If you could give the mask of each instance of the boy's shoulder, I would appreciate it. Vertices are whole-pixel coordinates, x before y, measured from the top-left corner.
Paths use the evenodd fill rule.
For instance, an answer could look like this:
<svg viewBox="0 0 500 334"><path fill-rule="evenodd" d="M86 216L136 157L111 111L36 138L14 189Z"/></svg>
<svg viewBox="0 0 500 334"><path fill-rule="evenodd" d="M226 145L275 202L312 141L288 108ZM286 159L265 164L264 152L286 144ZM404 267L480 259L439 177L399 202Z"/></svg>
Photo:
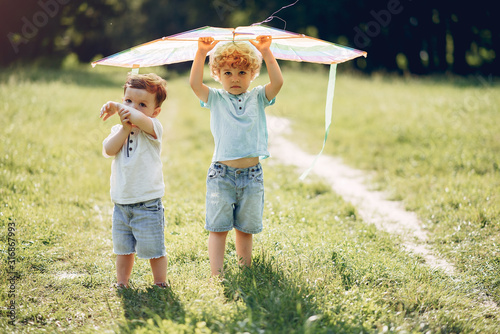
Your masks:
<svg viewBox="0 0 500 334"><path fill-rule="evenodd" d="M155 117L151 118L153 124L154 130L156 134L156 138L149 134L143 131L142 132L149 140L161 142L162 141L163 131L163 127L160 121Z"/></svg>

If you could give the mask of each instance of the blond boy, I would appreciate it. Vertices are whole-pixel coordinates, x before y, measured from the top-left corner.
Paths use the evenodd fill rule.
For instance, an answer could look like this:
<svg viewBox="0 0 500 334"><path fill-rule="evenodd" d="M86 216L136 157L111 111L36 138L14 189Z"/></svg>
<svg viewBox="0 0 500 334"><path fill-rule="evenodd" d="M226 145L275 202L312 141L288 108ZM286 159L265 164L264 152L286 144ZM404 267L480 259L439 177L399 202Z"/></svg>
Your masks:
<svg viewBox="0 0 500 334"><path fill-rule="evenodd" d="M213 38L200 38L198 42L198 50L191 69L190 82L192 89L201 102L202 106L210 109L211 115L210 124L215 146L212 162L207 174L206 219L205 228L209 231L208 250L212 275L222 275L227 233L234 228L236 250L240 265L249 267L251 263L253 235L262 231L263 227L262 220L264 201L263 171L259 159L266 159L269 155L267 148L267 129L264 108L274 103L275 98L284 83L279 66L270 50L271 36L260 36L254 41L250 41L252 45L245 42L229 42L218 46L210 56L210 65L211 75L222 84L223 89L210 88L203 83L203 73L205 58L217 43ZM264 86L259 86L248 92L249 85L259 73L262 59L265 61L270 81ZM260 56L252 46L259 50Z"/></svg>

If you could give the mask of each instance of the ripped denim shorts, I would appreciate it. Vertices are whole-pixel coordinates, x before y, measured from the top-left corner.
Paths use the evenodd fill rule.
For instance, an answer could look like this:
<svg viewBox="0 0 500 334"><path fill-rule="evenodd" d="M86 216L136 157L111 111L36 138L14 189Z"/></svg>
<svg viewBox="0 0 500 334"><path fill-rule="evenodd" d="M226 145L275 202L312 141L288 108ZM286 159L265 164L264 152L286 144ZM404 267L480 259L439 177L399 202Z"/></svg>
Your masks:
<svg viewBox="0 0 500 334"><path fill-rule="evenodd" d="M263 171L260 163L254 166L246 168L234 168L217 162L211 164L207 174L206 215L206 222L205 229L212 232L225 232L234 228L245 233L254 234L261 232L263 228L262 222L264 203L264 192Z"/></svg>
<svg viewBox="0 0 500 334"><path fill-rule="evenodd" d="M165 226L164 211L161 198L143 202L123 205L115 203L113 214L112 236L113 240L113 250L116 255L126 255L136 253L139 258L148 259L158 258L166 255L165 246L164 228Z"/></svg>

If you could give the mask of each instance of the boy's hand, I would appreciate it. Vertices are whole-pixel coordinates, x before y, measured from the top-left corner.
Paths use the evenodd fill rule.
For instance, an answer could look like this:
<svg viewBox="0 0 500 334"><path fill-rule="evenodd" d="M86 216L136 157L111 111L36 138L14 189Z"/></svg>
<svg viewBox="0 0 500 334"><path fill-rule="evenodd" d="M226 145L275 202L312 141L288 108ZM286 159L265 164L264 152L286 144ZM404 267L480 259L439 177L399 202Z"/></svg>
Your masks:
<svg viewBox="0 0 500 334"><path fill-rule="evenodd" d="M100 111L100 117L101 119L104 115L103 121L107 120L107 119L113 115L118 112L118 103L112 101L108 101L107 103L103 105Z"/></svg>
<svg viewBox="0 0 500 334"><path fill-rule="evenodd" d="M218 42L219 41L215 41L213 37L200 37L198 40L198 50L203 52L207 53L213 49Z"/></svg>
<svg viewBox="0 0 500 334"><path fill-rule="evenodd" d="M270 49L272 41L272 36L261 35L256 38L256 41L250 40L250 41L257 49L262 55L264 61L265 61L270 81L265 87L266 98L270 101L276 97L280 90L283 84L283 79L279 65Z"/></svg>
<svg viewBox="0 0 500 334"><path fill-rule="evenodd" d="M196 96L202 101L207 102L209 92L209 88L203 83L203 79L204 63L208 52L212 50L219 41L215 41L213 37L200 37L198 40L198 49L192 64L190 76L189 81L191 87Z"/></svg>
<svg viewBox="0 0 500 334"><path fill-rule="evenodd" d="M263 53L269 50L272 41L272 37L270 36L265 35L261 35L256 38L257 43L256 41L250 40L250 43L256 47L259 52Z"/></svg>
<svg viewBox="0 0 500 334"><path fill-rule="evenodd" d="M119 114L123 129L130 132L132 129L133 125L130 119L133 111L133 109L127 108L124 106L119 104L118 114Z"/></svg>

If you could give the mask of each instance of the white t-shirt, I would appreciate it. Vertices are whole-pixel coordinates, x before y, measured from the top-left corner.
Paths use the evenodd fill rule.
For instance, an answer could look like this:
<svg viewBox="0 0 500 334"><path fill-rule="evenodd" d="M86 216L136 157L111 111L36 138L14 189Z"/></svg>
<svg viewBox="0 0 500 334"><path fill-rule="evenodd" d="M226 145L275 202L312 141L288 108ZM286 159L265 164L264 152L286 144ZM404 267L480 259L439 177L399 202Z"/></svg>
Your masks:
<svg viewBox="0 0 500 334"><path fill-rule="evenodd" d="M160 122L156 118L152 118L156 139L138 128L134 128L120 151L114 158L111 168L110 189L111 198L114 203L123 204L133 204L163 197L165 188L163 178L161 156L161 145L163 128ZM103 146L109 139L109 138L122 128L122 124L118 124L112 127L110 135L103 142ZM108 158L108 157L103 150L103 155Z"/></svg>

